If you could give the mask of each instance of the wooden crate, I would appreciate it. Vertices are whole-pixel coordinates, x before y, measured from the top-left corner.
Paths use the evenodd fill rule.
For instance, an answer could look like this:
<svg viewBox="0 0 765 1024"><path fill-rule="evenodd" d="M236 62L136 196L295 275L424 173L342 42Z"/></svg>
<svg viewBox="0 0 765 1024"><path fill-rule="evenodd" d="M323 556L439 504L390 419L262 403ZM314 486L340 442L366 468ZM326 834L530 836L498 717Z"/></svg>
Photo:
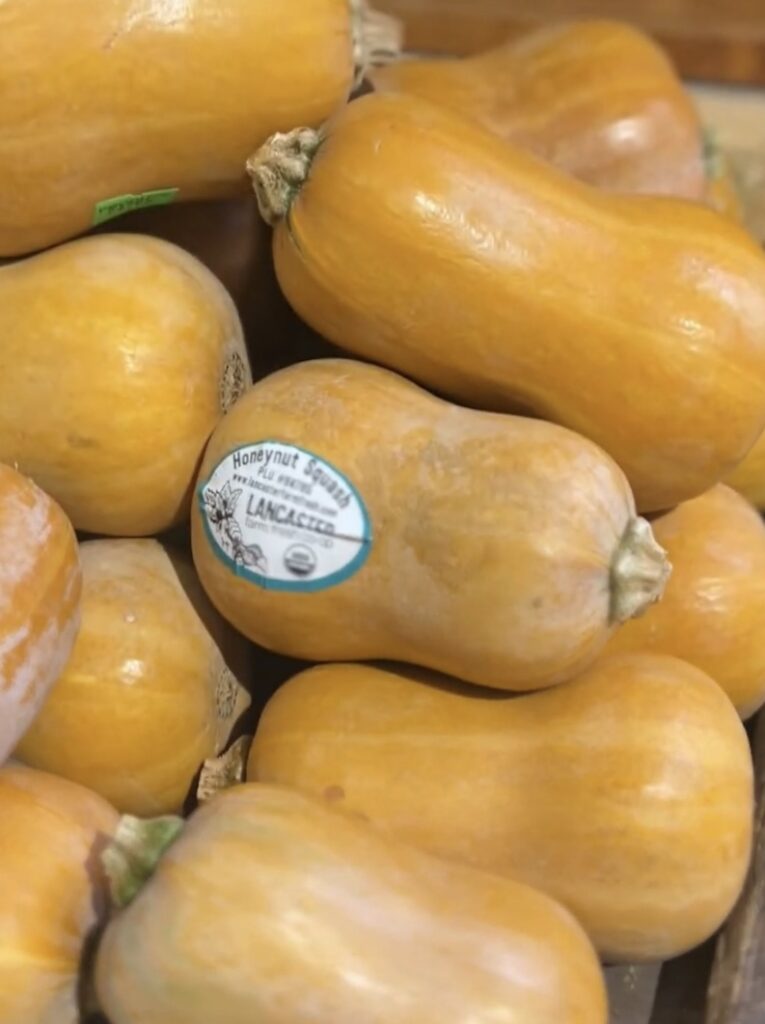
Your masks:
<svg viewBox="0 0 765 1024"><path fill-rule="evenodd" d="M752 865L744 892L735 911L719 936L688 955L662 965L643 965L608 968L606 972L611 1006L610 1024L765 1024L765 714L761 713L752 728L757 784L756 843Z"/></svg>
<svg viewBox="0 0 765 1024"><path fill-rule="evenodd" d="M706 85L695 85L691 88L705 124L711 128L719 142L729 155L736 175L745 210L748 227L760 241L765 241L765 89L748 89L733 87L713 87ZM761 1L765 11L765 0Z"/></svg>

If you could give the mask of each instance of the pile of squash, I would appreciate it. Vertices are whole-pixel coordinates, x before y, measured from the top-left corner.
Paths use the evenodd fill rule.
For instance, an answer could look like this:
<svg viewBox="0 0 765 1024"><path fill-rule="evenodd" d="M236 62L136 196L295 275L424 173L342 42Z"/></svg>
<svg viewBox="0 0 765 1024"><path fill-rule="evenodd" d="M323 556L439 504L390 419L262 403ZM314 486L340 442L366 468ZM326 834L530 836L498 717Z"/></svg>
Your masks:
<svg viewBox="0 0 765 1024"><path fill-rule="evenodd" d="M743 888L753 845L753 764L744 722L765 703L765 333L765 253L744 226L737 192L666 55L634 28L609 21L553 25L471 59L432 61L401 57L398 24L357 0L234 0L221 4L6 0L0 6L0 879L0 1024L374 1024L607 1024L603 964L672 958L707 940L727 919Z"/></svg>

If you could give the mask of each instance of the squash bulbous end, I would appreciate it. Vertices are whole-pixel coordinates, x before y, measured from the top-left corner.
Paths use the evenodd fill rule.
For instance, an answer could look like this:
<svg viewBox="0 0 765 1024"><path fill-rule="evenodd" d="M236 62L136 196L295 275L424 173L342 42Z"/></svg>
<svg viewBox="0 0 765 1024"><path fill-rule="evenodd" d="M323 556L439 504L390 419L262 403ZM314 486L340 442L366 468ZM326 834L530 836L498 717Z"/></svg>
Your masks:
<svg viewBox="0 0 765 1024"><path fill-rule="evenodd" d="M154 872L162 856L179 836L185 824L183 818L176 816L165 816L152 819L144 819L126 815L121 818L114 837L102 853L101 858L109 883L112 902L118 909L127 906L135 897Z"/></svg>
<svg viewBox="0 0 765 1024"><path fill-rule="evenodd" d="M610 576L611 592L610 619L613 624L620 624L640 615L661 598L672 569L666 551L657 543L650 525L645 519L638 517L631 520L620 542L612 563Z"/></svg>
<svg viewBox="0 0 765 1024"><path fill-rule="evenodd" d="M298 128L286 133L277 133L270 137L262 147L248 159L246 167L252 181L261 215L268 224L273 226L287 215L296 196L307 179L312 161L320 143L320 133L310 128Z"/></svg>

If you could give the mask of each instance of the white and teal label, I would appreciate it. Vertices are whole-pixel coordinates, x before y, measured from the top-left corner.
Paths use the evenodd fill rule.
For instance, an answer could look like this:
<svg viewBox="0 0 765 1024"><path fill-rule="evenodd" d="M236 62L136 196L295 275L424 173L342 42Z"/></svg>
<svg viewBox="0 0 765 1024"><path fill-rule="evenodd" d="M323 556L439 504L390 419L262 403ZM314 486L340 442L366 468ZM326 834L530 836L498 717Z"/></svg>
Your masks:
<svg viewBox="0 0 765 1024"><path fill-rule="evenodd" d="M273 440L263 440L234 449L220 461L205 484L200 486L198 497L207 536L217 557L236 574L265 589L311 592L337 585L358 572L370 554L372 541L370 520L362 498L351 482L337 468L316 454L291 444Z"/></svg>

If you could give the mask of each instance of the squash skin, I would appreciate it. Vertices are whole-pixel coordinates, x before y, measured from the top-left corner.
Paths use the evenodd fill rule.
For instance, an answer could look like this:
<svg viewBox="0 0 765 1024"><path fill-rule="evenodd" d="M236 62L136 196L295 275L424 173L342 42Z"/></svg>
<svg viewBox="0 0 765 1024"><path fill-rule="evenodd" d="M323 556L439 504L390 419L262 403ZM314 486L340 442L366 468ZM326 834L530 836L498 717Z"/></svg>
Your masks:
<svg viewBox="0 0 765 1024"><path fill-rule="evenodd" d="M95 540L80 545L84 581L81 631L69 662L14 755L24 763L82 784L107 799L118 811L146 817L179 812L201 763L223 749L236 721L251 701L226 660L243 679L248 664L247 643L224 624L207 602L189 563L154 540Z"/></svg>
<svg viewBox="0 0 765 1024"><path fill-rule="evenodd" d="M765 432L760 437L748 454L727 478L725 482L741 494L761 511L765 511Z"/></svg>
<svg viewBox="0 0 765 1024"><path fill-rule="evenodd" d="M765 255L741 227L704 206L665 198L608 196L575 181L449 111L403 94L376 94L358 99L328 123L302 186L291 184L289 214L275 226L275 268L284 293L299 315L324 336L353 354L391 367L466 404L503 411L528 410L576 430L609 451L629 477L640 511L664 510L713 486L742 458L762 430L765 407ZM265 187L273 143L251 159L249 166L267 213Z"/></svg>
<svg viewBox="0 0 765 1024"><path fill-rule="evenodd" d="M701 125L695 108L664 51L645 34L622 22L585 21L549 26L511 40L487 52L464 59L403 61L372 71L369 78L377 91L403 91L449 107L514 145L524 148L589 184L615 192L671 195L699 200L705 191Z"/></svg>
<svg viewBox="0 0 765 1024"><path fill-rule="evenodd" d="M658 541L667 550L674 569L661 602L648 610L642 618L627 623L611 637L603 654L645 651L675 656L691 662L711 676L726 692L743 718L749 718L765 701L765 525L752 505L730 488L720 484L702 496L684 504L651 523Z"/></svg>
<svg viewBox="0 0 765 1024"><path fill-rule="evenodd" d="M118 824L118 815L105 801L79 786L47 774L9 763L0 770L0 805L3 827L0 843L0 876L2 880L2 899L0 903L0 1020L5 1024L78 1024L78 974L83 948L92 929L107 916L108 896L106 879L99 865L98 853Z"/></svg>
<svg viewBox="0 0 765 1024"><path fill-rule="evenodd" d="M172 5L130 0L68 0L66 18L46 0L5 0L0 11L3 58L0 62L0 257L32 252L80 234L91 226L96 202L120 195L176 186L184 200L226 197L247 191L243 164L249 152L273 132L301 123L318 124L347 99L354 77L352 22L348 0L293 0L289 5L271 0L202 0ZM67 113L77 110L76 125Z"/></svg>
<svg viewBox="0 0 765 1024"><path fill-rule="evenodd" d="M60 507L28 479L0 462L0 765L4 762L37 713L64 666L74 644L80 617L81 574L76 539L72 527Z"/></svg>
<svg viewBox="0 0 765 1024"><path fill-rule="evenodd" d="M633 500L622 472L601 450L573 433L544 422L461 409L432 396L389 371L348 360L319 360L287 368L254 385L218 426L205 453L192 514L192 550L201 582L218 610L252 641L282 654L313 661L389 658L425 665L480 684L509 689L536 689L560 682L594 660L614 626L612 570L624 536L635 524ZM371 547L364 566L340 583L311 593L265 589L229 568L216 553L199 495L217 464L238 447L267 439L293 444L338 468L362 497L370 519Z"/></svg>
<svg viewBox="0 0 765 1024"><path fill-rule="evenodd" d="M193 480L203 448L218 419L251 379L241 326L231 299L213 275L188 253L168 243L144 236L110 235L80 240L0 269L0 460L16 464L59 501L78 530L117 536L142 536L164 531L187 517Z"/></svg>
<svg viewBox="0 0 765 1024"><path fill-rule="evenodd" d="M260 216L250 194L244 198L179 204L132 212L95 230L100 234L112 233L117 225L120 233L135 233L160 238L184 249L203 263L220 281L235 302L247 342L253 376L257 379L286 365L335 351L296 316L279 289L273 265L271 232Z"/></svg>
<svg viewBox="0 0 765 1024"><path fill-rule="evenodd" d="M294 678L276 693L261 718L248 763L248 780L292 786L364 817L401 839L438 855L511 877L549 893L575 913L605 961L637 961L669 958L701 943L722 923L741 891L750 855L753 808L752 762L746 734L728 698L704 672L674 658L626 654L600 663L571 683L549 691L510 699L449 683L363 665L321 665Z"/></svg>
<svg viewBox="0 0 765 1024"><path fill-rule="evenodd" d="M113 1024L199 1024L219 1019L227 1024L371 1024L384 1018L390 1024L458 1024L469 1019L480 1024L495 1020L499 1004L517 1024L605 1024L607 1014L602 977L594 954L579 926L564 910L540 894L510 881L444 863L384 838L360 822L330 811L298 794L270 787L244 785L221 795L193 815L143 891L107 929L98 957L96 979L99 999Z"/></svg>
<svg viewBox="0 0 765 1024"><path fill-rule="evenodd" d="M176 204L131 212L96 229L97 234L132 233L160 238L182 248L202 262L219 280L234 301L244 326L262 330L261 320L264 310L268 316L276 299L269 290L273 276L270 232L259 216L251 198L236 198L222 200Z"/></svg>

